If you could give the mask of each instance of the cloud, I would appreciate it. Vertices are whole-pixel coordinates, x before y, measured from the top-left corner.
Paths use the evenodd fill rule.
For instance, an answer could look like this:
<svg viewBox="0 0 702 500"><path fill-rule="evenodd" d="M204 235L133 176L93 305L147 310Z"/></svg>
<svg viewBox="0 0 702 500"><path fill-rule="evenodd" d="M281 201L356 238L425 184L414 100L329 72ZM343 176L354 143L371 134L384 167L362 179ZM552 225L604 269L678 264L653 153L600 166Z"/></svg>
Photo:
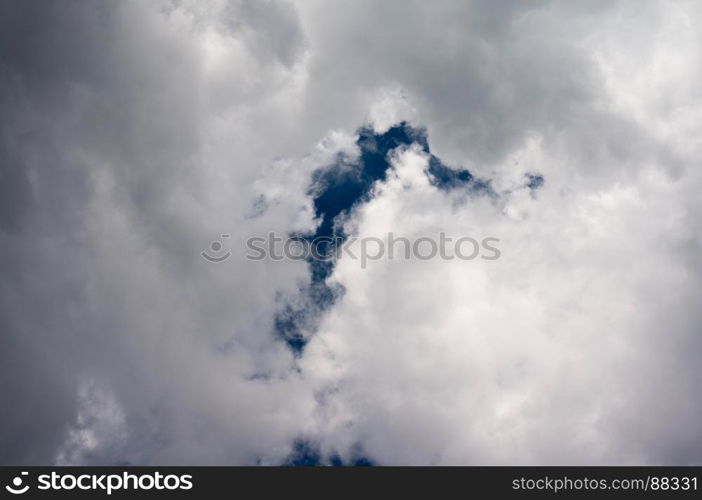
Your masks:
<svg viewBox="0 0 702 500"><path fill-rule="evenodd" d="M283 265L268 273L263 266L209 265L198 255L219 233L230 232L241 264L241 239L249 230L244 215L260 158L259 142L231 157L227 151L231 142L217 140L220 111L208 108L209 79L201 59L206 30L197 32L186 6L123 4L97 5L79 2L64 9L35 4L3 6L2 81L14 91L7 96L3 118L3 174L11 208L3 212L2 256L3 392L7 394L0 439L3 463L41 463L90 457L94 463L223 463L248 463L265 456L284 458L312 401L291 368L292 355L270 335L276 293L292 286L302 270ZM92 383L122 418L127 434L115 450L109 424L95 423L100 438L86 452L74 436L83 414L81 390ZM201 437L204 429L220 427L219 431ZM266 380L254 377L263 371L271 377ZM27 44L24 30L34 33Z"/></svg>
<svg viewBox="0 0 702 500"><path fill-rule="evenodd" d="M696 328L678 323L678 302L697 294L698 271L690 269L675 256L678 238L685 238L685 224L668 204L678 186L656 177L638 181L635 187L614 186L606 192L562 194L548 182L536 197L526 196L528 188L506 194L506 202L484 197L456 198L433 187L420 173L428 159L412 149L395 158L396 175L377 187L378 196L359 209L353 224L359 237L381 236L390 231L413 238L445 231L450 236L499 237L500 260L372 260L362 272L357 261L340 261L332 277L347 291L310 341L303 363L304 373L316 381L319 394L329 394L319 411L317 431L330 451L361 443L368 454L381 463L424 464L498 463L696 463L699 459L685 442L700 435L695 406L688 403L700 376L686 353L699 342ZM655 441L679 444L664 451L650 445L651 435Z"/></svg>
<svg viewBox="0 0 702 500"><path fill-rule="evenodd" d="M5 404L0 420L0 463L275 464L306 456L333 463L699 463L698 385L700 250L698 140L701 130L698 6L684 2L597 2L582 6L550 2L445 2L432 7L420 2L221 2L0 3L0 391ZM432 153L442 162L434 178L451 180L462 169L489 182L495 196L437 186L422 172L432 164L422 148L403 147L390 153L391 169L348 214L346 230L365 236L389 231L406 236L434 233L496 235L503 255L498 261L372 261L362 273L351 260L340 261L323 283L346 292L319 315L298 358L275 333L275 319L288 300L311 283L305 262L246 261L243 241L250 235L316 232L320 221L310 187L315 170L334 168L340 155L357 161L357 130L367 124L380 134L404 120L427 131ZM218 265L206 262L199 255L224 233L231 257ZM529 189L530 175L544 178L541 188Z"/></svg>

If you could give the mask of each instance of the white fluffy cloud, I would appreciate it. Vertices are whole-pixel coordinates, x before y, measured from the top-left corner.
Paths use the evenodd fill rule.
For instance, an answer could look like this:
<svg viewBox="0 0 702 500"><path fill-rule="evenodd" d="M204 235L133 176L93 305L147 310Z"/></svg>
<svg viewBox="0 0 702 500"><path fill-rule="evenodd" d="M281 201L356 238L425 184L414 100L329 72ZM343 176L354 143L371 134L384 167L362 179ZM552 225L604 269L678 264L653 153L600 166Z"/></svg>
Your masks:
<svg viewBox="0 0 702 500"><path fill-rule="evenodd" d="M341 260L333 277L347 288L343 300L327 316L303 359L304 372L326 395L317 422L319 434L330 449L344 448L359 441L370 455L385 463L502 463L690 463L697 459L689 440L699 440L698 407L692 400L699 377L691 352L700 346L693 312L680 312L699 299L699 274L681 254L681 248L690 238L691 215L684 203L670 203L680 197L681 185L658 172L644 172L630 183L592 192L564 192L565 186L548 184L533 198L525 188L512 192L500 203L486 197L460 198L440 192L415 172L423 158L409 151L395 162L397 175L378 188L377 197L359 210L353 222L360 236L385 236L389 231L414 239L444 230L448 236L500 237L500 260L372 260L362 272L359 261ZM556 159L541 156L541 166Z"/></svg>

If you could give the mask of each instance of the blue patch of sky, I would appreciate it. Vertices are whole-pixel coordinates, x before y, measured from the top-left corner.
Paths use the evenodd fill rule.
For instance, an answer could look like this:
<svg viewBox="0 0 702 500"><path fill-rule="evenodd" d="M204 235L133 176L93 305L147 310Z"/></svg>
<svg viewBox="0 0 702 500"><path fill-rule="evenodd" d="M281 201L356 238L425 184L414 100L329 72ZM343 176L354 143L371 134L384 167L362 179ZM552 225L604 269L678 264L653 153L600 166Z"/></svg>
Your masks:
<svg viewBox="0 0 702 500"><path fill-rule="evenodd" d="M489 181L475 177L468 170L450 168L431 152L426 131L402 122L379 134L367 125L358 129L356 143L361 154L355 160L343 154L337 155L336 161L313 172L308 194L312 197L316 220L320 221L315 231L309 234L296 234L291 236L306 239L310 241L324 237L333 239L336 245L343 243L346 239L341 222L354 208L370 199L373 186L376 182L385 180L391 167L389 154L397 148L417 144L429 158L426 172L432 185L444 191L460 189L476 194L496 196ZM296 356L302 355L308 337L305 332L313 332L321 313L330 308L343 293L342 286L328 284L327 279L333 271L335 263L333 259L325 260L309 258L307 262L310 274L310 283L298 291L301 299L284 305L275 318L274 326L276 335L286 343ZM529 173L528 186L535 190L543 184L543 176Z"/></svg>
<svg viewBox="0 0 702 500"><path fill-rule="evenodd" d="M329 456L323 456L318 446L311 441L303 439L298 439L293 444L291 452L282 464L284 466L294 466L298 467L313 466L371 466L375 465L374 461L363 454L361 449L357 446L352 449L351 457L345 461L337 454L332 454Z"/></svg>

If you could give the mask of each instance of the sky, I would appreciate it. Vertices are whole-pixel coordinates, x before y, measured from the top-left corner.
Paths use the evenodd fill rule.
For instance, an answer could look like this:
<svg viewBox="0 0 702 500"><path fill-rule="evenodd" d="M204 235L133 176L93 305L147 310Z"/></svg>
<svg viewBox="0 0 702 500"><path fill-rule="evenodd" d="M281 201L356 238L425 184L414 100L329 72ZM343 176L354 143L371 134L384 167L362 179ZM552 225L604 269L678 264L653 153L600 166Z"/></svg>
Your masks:
<svg viewBox="0 0 702 500"><path fill-rule="evenodd" d="M702 465L702 288L702 31L702 4L694 1L375 1L282 0L0 1L0 401L0 463L8 465L310 465ZM271 233L308 238L335 235L358 252L363 239L381 236L498 238L499 259L339 259L332 261L247 259L246 239ZM221 263L203 259L217 241Z"/></svg>

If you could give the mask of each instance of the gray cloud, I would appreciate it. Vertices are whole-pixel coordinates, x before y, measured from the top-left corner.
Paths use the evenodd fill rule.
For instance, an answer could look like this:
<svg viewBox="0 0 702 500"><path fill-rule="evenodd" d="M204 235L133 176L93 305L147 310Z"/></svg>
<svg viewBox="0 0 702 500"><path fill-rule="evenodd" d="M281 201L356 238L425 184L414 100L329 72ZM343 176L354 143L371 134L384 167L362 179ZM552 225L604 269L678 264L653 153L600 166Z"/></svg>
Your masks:
<svg viewBox="0 0 702 500"><path fill-rule="evenodd" d="M4 405L0 420L0 463L280 463L300 436L311 436L327 454L350 456L360 449L385 463L556 463L700 463L698 386L700 245L698 156L700 126L699 7L685 2L590 2L578 5L549 2L261 2L0 2L0 391ZM378 129L402 118L427 127L433 152L447 162L493 180L503 199L496 206L433 191L411 175L414 158L397 162L397 174L412 186L403 192L391 183L348 221L360 231L418 231L424 227L471 228L504 234L505 258L491 269L374 265L362 274L342 265L332 277L349 291L327 314L304 357L298 361L271 332L281 296L290 296L309 279L302 263L244 261L242 240L248 235L308 230L315 226L307 190L313 169L330 164L340 150L353 155L353 130L370 120ZM198 254L223 232L231 235L232 258L219 265L206 264ZM535 197L520 187L527 172L543 172L547 184ZM252 206L262 198L266 207L251 218Z"/></svg>

